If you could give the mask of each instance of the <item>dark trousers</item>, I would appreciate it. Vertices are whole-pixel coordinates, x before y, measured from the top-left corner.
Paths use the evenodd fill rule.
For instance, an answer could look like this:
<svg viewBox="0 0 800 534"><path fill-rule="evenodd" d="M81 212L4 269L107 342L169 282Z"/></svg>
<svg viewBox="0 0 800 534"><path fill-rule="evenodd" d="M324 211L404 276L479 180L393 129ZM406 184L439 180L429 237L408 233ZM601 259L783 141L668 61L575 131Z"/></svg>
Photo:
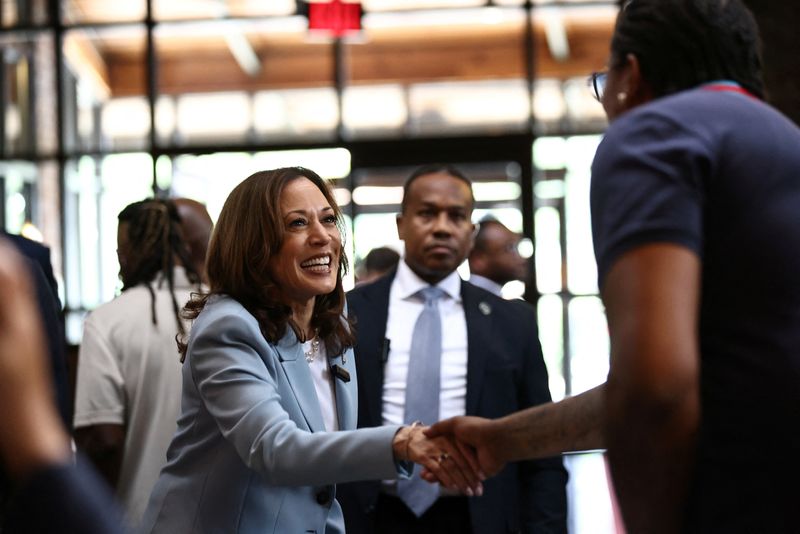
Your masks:
<svg viewBox="0 0 800 534"><path fill-rule="evenodd" d="M375 531L381 534L472 534L467 497L441 497L420 517L416 517L400 498L382 493L378 499L375 512L376 526Z"/></svg>

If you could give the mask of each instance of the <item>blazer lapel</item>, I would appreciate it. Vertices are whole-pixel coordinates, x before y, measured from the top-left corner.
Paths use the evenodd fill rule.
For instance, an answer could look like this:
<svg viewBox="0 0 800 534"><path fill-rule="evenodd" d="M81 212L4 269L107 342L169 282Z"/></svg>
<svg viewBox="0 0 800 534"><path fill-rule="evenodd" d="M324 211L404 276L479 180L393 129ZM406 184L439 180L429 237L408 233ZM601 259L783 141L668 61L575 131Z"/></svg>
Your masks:
<svg viewBox="0 0 800 534"><path fill-rule="evenodd" d="M346 358L340 356L330 359L330 366L336 365L342 368L348 372L351 378L348 383L336 376L331 370L331 376L334 383L339 430L351 430L356 428L358 404L358 391L356 370L352 351L349 350L345 352Z"/></svg>
<svg viewBox="0 0 800 534"><path fill-rule="evenodd" d="M493 311L490 301L484 297L478 289L466 282L462 281L461 292L467 327L468 360L467 371L466 415L476 414L484 380L486 366L491 348Z"/></svg>
<svg viewBox="0 0 800 534"><path fill-rule="evenodd" d="M382 397L384 366L387 348L385 339L390 290L396 272L392 272L369 285L359 288L347 296L351 314L356 320L355 326L357 337L355 352L358 359L359 385L359 405L359 426L376 426L382 424Z"/></svg>
<svg viewBox="0 0 800 534"><path fill-rule="evenodd" d="M308 426L311 432L326 431L311 374L303 353L302 346L298 341L291 328L287 327L287 332L277 345L277 351L290 385Z"/></svg>

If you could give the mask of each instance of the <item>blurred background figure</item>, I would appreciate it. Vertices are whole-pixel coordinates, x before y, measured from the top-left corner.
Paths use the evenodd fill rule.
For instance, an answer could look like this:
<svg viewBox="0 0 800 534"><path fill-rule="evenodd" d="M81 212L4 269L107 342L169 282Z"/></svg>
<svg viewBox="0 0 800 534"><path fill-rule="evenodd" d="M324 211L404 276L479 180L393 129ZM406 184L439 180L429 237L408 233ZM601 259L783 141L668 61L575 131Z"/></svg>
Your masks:
<svg viewBox="0 0 800 534"><path fill-rule="evenodd" d="M86 319L78 362L74 424L76 443L90 458L115 490L132 525L138 521L166 456L166 450L175 431L181 396L181 364L176 345L176 335L186 333L187 327L179 317L179 311L192 292L200 290L200 277L182 233L182 225L175 204L170 200L149 199L131 204L119 213L118 252L123 289L120 296L96 309Z"/></svg>
<svg viewBox="0 0 800 534"><path fill-rule="evenodd" d="M514 280L525 281L528 275L528 260L519 254L520 235L513 232L496 219L487 218L480 221L474 242L474 246L468 257L470 272L469 282L495 294L501 296L503 286L507 283Z"/></svg>
<svg viewBox="0 0 800 534"><path fill-rule="evenodd" d="M395 269L400 259L399 253L392 248L383 246L372 249L365 257L361 266L361 272L358 276L356 284L369 283L382 276L392 270Z"/></svg>
<svg viewBox="0 0 800 534"><path fill-rule="evenodd" d="M22 236L2 232L1 234L18 252L24 256L29 275L33 281L37 306L47 342L46 348L49 358L58 410L66 429L71 428L72 418L72 401L68 385L64 335L61 317L61 304L51 262L50 250L47 246Z"/></svg>
<svg viewBox="0 0 800 534"><path fill-rule="evenodd" d="M181 228L184 240L189 250L189 257L194 271L200 274L202 281L206 283L205 260L207 251L213 228L213 223L205 205L195 200L186 198L178 198L173 200L178 212L181 222Z"/></svg>
<svg viewBox="0 0 800 534"><path fill-rule="evenodd" d="M52 401L52 387L44 355L45 347L40 318L34 299L36 295L25 259L18 255L7 240L0 242L0 319L0 466L11 484L13 499L3 506L0 528L3 533L26 532L43 532L106 534L120 531L116 506L91 471L77 469L73 466L69 438Z"/></svg>

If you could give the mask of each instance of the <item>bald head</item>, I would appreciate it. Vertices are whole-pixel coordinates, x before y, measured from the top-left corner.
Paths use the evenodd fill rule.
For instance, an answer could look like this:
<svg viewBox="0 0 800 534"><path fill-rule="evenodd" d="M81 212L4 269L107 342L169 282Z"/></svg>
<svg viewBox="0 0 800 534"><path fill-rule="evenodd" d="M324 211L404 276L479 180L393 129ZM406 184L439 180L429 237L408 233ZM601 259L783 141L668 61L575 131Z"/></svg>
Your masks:
<svg viewBox="0 0 800 534"><path fill-rule="evenodd" d="M213 225L211 218L203 204L195 200L184 198L173 199L181 220L181 229L189 249L192 266L206 282L205 269L205 259Z"/></svg>

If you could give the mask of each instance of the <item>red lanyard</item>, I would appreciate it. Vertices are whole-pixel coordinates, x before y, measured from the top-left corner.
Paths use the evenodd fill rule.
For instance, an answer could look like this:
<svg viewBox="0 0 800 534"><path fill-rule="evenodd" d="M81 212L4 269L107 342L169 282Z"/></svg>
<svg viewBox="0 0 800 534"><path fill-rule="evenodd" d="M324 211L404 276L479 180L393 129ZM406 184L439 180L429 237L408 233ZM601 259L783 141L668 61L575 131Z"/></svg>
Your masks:
<svg viewBox="0 0 800 534"><path fill-rule="evenodd" d="M733 92L742 94L754 99L759 100L754 94L750 92L738 85L733 84L719 83L713 83L702 86L703 91L704 90L722 92Z"/></svg>

